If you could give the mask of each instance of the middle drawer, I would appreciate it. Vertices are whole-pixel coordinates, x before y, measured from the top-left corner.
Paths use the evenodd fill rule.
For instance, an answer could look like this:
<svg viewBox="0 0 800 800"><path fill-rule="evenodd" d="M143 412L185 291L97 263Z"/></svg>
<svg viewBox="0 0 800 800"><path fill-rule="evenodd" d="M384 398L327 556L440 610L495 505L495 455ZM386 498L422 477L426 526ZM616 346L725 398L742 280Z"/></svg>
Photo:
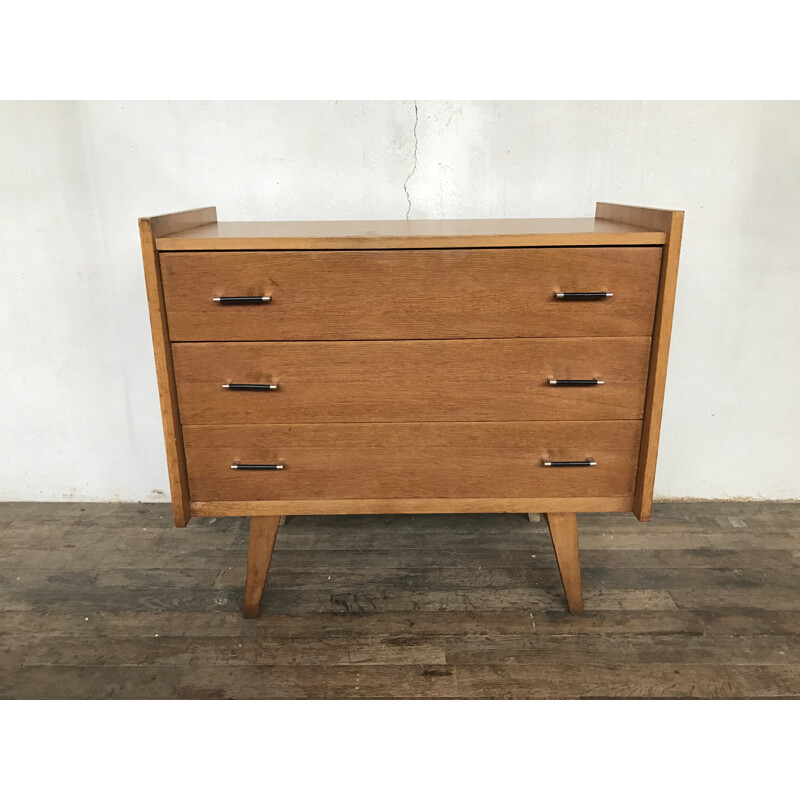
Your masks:
<svg viewBox="0 0 800 800"><path fill-rule="evenodd" d="M548 339L411 340L401 341L179 343L172 346L181 421L185 424L250 424L334 422L586 420L642 418L650 347L649 337L581 338ZM592 385L555 384L549 381L603 381Z"/></svg>

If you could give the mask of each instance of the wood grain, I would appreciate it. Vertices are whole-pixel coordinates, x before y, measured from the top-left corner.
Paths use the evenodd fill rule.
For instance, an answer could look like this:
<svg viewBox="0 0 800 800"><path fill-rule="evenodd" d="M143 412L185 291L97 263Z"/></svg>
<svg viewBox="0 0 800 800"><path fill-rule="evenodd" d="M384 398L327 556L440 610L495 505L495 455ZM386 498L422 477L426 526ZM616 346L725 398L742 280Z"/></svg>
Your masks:
<svg viewBox="0 0 800 800"><path fill-rule="evenodd" d="M581 584L581 576L578 543L577 519L575 513L547 513L546 520L550 533L557 561L562 585L569 610L573 614L583 613L584 607Z"/></svg>
<svg viewBox="0 0 800 800"><path fill-rule="evenodd" d="M643 430L637 479L634 512L640 520L648 520L651 512L667 370L668 358L676 291L678 267L685 212L598 203L596 209L596 217L626 224L642 225L665 232L666 240L663 253L654 326Z"/></svg>
<svg viewBox="0 0 800 800"><path fill-rule="evenodd" d="M663 635L701 636L756 637L800 637L800 612L722 607L714 610L692 609L653 610L640 608L620 610L587 611L582 615L569 615L555 605L558 598L553 594L553 608L532 611L475 609L459 611L418 611L410 621L408 614L401 612L362 614L293 609L286 613L269 613L263 624L243 624L237 613L208 613L170 610L159 618L159 637L228 637L284 639L346 637L360 638L404 635L412 631L417 636L485 636L490 629L495 636L542 635L546 636ZM124 635L129 638L153 635L153 612L104 608L92 614L82 627L76 629L74 612L50 605L48 613L37 616L35 636L40 642L58 639L74 648L87 640ZM6 641L31 639L31 611L0 611L0 624ZM241 580L241 551L236 549L236 577ZM293 573L299 580L314 572L308 569ZM485 557L497 551L485 546L481 551ZM40 661L54 662L59 654L54 654ZM695 561L694 573L702 571L702 567ZM273 574L283 574L283 568L276 566ZM637 561L637 569L652 573ZM430 552L424 545L419 550L424 553ZM431 575L426 578L433 582L437 576ZM332 566L337 571L347 567Z"/></svg>
<svg viewBox="0 0 800 800"><path fill-rule="evenodd" d="M406 499L385 498L381 499L307 500L203 501L191 501L192 516L200 517L240 516L282 514L294 515L418 514L525 513L533 506L543 513L551 511L570 512L632 512L633 496L619 497L541 497L519 498L498 497L494 498L428 498Z"/></svg>
<svg viewBox="0 0 800 800"><path fill-rule="evenodd" d="M163 253L161 259L171 341L337 340L548 337L571 336L651 336L661 260L661 248L654 247L592 248L299 252ZM556 292L609 291L615 296L599 302L563 302L553 297ZM266 295L273 297L269 305L229 306L213 302L213 296Z"/></svg>
<svg viewBox="0 0 800 800"><path fill-rule="evenodd" d="M526 664L438 665L424 663L382 665L362 664L348 665L200 665L194 666L104 665L8 667L0 694L2 698L118 699L407 699L642 699L798 699L797 668L793 665L674 664L670 663L561 665L530 663Z"/></svg>
<svg viewBox="0 0 800 800"><path fill-rule="evenodd" d="M252 619L259 617L262 596L268 573L273 550L280 522L280 516L253 516L250 520L250 528L248 550L245 595L243 614L245 618Z"/></svg>
<svg viewBox="0 0 800 800"><path fill-rule="evenodd" d="M642 419L650 348L650 338L581 338L566 339L472 340L426 340L398 342L185 343L172 345L181 418L184 424L238 424L324 422L485 421ZM604 380L599 386L550 386L547 381L551 378ZM232 391L222 387L231 383L279 385L278 391Z"/></svg>
<svg viewBox="0 0 800 800"><path fill-rule="evenodd" d="M492 497L616 497L632 495L641 427L639 420L585 422L330 424L219 426L184 426L190 492L193 501L313 500ZM589 456L597 460L597 467L544 468L543 460L586 460ZM230 468L232 464L285 464L281 471L246 471Z"/></svg>
<svg viewBox="0 0 800 800"><path fill-rule="evenodd" d="M307 221L288 221L221 222L162 235L156 243L162 251L203 250L433 248L462 247L648 245L660 245L665 241L662 230L648 230L643 227L592 218L550 218L544 219L437 220Z"/></svg>
<svg viewBox="0 0 800 800"><path fill-rule="evenodd" d="M531 525L523 515L295 517L276 542L262 619L242 619L248 538L246 520L194 518L184 530L173 530L167 504L0 504L0 697L5 698L515 698L800 698L800 602L794 581L800 565L800 503L656 503L650 524L640 525L632 515L586 515L580 520L586 612L578 617L565 611L546 525Z"/></svg>
<svg viewBox="0 0 800 800"><path fill-rule="evenodd" d="M190 507L180 421L169 340L169 333L162 286L160 258L155 245L155 238L216 221L216 208L210 207L150 218L139 219L139 229L154 352L174 519L176 525L181 527L186 525L190 517Z"/></svg>

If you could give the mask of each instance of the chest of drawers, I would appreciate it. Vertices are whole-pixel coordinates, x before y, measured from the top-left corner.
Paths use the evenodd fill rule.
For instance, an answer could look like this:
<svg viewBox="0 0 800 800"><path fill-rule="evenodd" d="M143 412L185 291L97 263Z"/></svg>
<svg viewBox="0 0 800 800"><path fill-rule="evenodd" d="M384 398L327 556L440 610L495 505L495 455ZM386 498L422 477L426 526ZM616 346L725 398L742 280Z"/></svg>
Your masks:
<svg viewBox="0 0 800 800"><path fill-rule="evenodd" d="M631 511L644 521L650 515L683 217L682 212L598 203L594 219L218 223L214 207L139 220L175 524L183 527L192 516L250 516L244 616L257 617L280 519L287 514L538 512L546 514L570 611L582 611L576 512Z"/></svg>

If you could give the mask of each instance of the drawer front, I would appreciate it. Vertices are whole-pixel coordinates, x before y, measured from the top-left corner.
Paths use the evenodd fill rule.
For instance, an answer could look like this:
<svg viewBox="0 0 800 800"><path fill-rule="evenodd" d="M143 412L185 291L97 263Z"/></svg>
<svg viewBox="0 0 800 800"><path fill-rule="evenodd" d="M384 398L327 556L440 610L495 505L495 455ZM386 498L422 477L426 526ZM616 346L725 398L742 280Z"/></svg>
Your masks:
<svg viewBox="0 0 800 800"><path fill-rule="evenodd" d="M431 341L386 341L258 343L183 343L172 345L181 419L184 424L264 424L268 423L637 419L642 417L650 347L649 337L625 338L505 339ZM549 384L550 379L562 381L602 380L602 385Z"/></svg>
<svg viewBox="0 0 800 800"><path fill-rule="evenodd" d="M641 427L641 421L461 423L209 426L184 426L184 434L190 494L192 501L405 498L623 497L633 494ZM544 466L544 462L584 462L591 457L597 466ZM231 469L232 464L272 466L283 465L282 469L257 470Z"/></svg>
<svg viewBox="0 0 800 800"><path fill-rule="evenodd" d="M587 247L583 248L530 248L378 251L188 252L161 253L160 260L169 331L171 341L348 340L542 337L563 336L651 336L661 259L661 247ZM601 300L558 299L557 293L612 293ZM234 304L213 301L224 297L269 298L269 302Z"/></svg>

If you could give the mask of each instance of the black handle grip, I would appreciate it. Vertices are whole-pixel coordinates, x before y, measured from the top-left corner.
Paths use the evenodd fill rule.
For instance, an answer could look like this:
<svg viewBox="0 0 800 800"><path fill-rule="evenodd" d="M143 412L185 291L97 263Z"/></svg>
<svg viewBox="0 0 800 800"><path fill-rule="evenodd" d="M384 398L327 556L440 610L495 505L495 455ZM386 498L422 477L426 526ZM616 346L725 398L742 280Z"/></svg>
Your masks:
<svg viewBox="0 0 800 800"><path fill-rule="evenodd" d="M557 300L566 301L600 301L614 296L612 292L555 292L554 296Z"/></svg>
<svg viewBox="0 0 800 800"><path fill-rule="evenodd" d="M230 469L245 470L280 470L284 469L284 464L232 464Z"/></svg>
<svg viewBox="0 0 800 800"><path fill-rule="evenodd" d="M543 466L548 467L585 467L596 466L597 462L593 459L588 459L581 461L543 461Z"/></svg>
<svg viewBox="0 0 800 800"><path fill-rule="evenodd" d="M271 302L271 296L222 296L218 297L214 297L212 301L224 305L243 305L266 304Z"/></svg>
<svg viewBox="0 0 800 800"><path fill-rule="evenodd" d="M547 379L550 386L590 386L603 385L605 381L598 379Z"/></svg>
<svg viewBox="0 0 800 800"><path fill-rule="evenodd" d="M231 383L222 385L222 388L234 391L275 391L279 388L277 384L245 384Z"/></svg>

